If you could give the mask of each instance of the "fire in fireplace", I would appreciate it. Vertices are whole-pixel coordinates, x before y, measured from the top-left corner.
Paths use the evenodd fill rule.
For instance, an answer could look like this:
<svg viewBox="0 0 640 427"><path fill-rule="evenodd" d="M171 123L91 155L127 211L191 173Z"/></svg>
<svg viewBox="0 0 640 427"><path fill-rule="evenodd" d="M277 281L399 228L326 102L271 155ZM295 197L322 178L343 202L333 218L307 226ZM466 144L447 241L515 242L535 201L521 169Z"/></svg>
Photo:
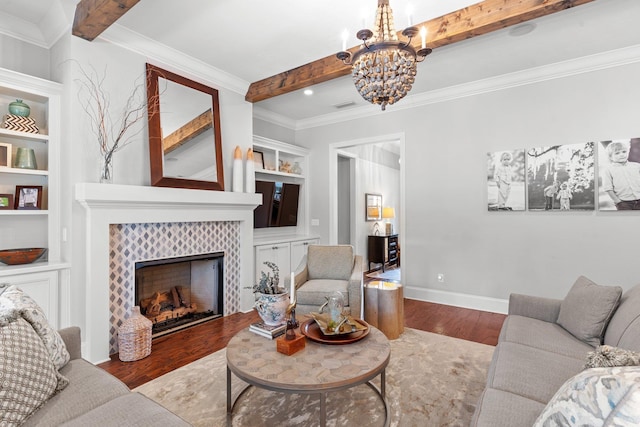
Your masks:
<svg viewBox="0 0 640 427"><path fill-rule="evenodd" d="M135 300L142 313L153 322L152 336L156 337L206 321L221 317L223 313L223 252L145 261L135 262Z"/></svg>

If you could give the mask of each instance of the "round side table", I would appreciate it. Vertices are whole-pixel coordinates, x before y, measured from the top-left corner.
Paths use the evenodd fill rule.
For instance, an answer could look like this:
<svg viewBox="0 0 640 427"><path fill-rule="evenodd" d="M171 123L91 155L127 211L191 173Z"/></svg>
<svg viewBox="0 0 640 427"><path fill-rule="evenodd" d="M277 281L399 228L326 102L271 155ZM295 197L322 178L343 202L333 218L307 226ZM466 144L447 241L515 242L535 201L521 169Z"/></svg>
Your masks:
<svg viewBox="0 0 640 427"><path fill-rule="evenodd" d="M366 322L382 331L388 339L396 339L404 332L404 309L403 286L398 283L379 281L373 281L364 285L364 316Z"/></svg>

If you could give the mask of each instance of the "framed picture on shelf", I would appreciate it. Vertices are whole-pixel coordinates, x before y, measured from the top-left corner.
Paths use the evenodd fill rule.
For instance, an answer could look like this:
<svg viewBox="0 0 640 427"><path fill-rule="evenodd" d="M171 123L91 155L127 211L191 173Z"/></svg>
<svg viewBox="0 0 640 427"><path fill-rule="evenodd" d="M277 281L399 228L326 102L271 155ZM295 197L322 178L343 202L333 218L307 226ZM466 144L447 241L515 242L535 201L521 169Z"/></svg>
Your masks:
<svg viewBox="0 0 640 427"><path fill-rule="evenodd" d="M15 197L11 194L0 194L0 210L11 210L14 208L13 201L13 197Z"/></svg>
<svg viewBox="0 0 640 427"><path fill-rule="evenodd" d="M12 165L12 145L8 143L6 143L0 142L0 167L11 167Z"/></svg>
<svg viewBox="0 0 640 427"><path fill-rule="evenodd" d="M253 150L253 154L254 152L254 157L255 169L258 170L264 170L265 167L264 162L264 157L262 152Z"/></svg>
<svg viewBox="0 0 640 427"><path fill-rule="evenodd" d="M42 196L43 186L16 186L15 201L14 207L18 210L38 210L42 208Z"/></svg>

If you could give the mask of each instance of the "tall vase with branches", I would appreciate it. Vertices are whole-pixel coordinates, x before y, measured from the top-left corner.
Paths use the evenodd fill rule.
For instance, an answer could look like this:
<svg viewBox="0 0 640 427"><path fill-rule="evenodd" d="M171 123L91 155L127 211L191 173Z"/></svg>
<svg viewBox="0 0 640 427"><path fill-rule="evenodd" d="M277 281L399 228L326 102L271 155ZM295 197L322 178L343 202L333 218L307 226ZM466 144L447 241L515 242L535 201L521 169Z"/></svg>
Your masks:
<svg viewBox="0 0 640 427"><path fill-rule="evenodd" d="M91 129L97 140L101 157L100 174L99 179L101 183L111 183L113 179L113 155L132 142L134 137L140 133L143 128L133 129L136 124L147 115L147 101L144 83L136 83L132 92L118 116L112 116L110 110L111 106L109 94L105 89L106 70L100 75L93 66L88 72L78 64L81 76L77 81L79 85L78 98L82 107L89 117Z"/></svg>

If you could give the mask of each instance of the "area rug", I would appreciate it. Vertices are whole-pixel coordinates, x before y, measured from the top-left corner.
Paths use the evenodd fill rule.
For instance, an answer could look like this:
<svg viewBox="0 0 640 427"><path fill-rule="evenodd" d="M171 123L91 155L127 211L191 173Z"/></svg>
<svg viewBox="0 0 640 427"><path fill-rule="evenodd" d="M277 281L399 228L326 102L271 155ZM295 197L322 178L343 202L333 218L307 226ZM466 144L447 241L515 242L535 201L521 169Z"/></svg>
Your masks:
<svg viewBox="0 0 640 427"><path fill-rule="evenodd" d="M366 274L367 277L382 280L401 281L401 268L393 268L395 269L390 269L383 272L379 270L375 272Z"/></svg>
<svg viewBox="0 0 640 427"><path fill-rule="evenodd" d="M407 328L399 339L391 341L391 359L386 372L386 394L389 405L390 426L468 426L486 380L487 371L494 347L413 329ZM226 352L221 350L134 389L164 406L195 426L226 426ZM233 426L317 426L319 422L319 398L314 395L289 395L251 387L234 407ZM384 422L384 409L378 396L365 384L327 396L327 426L359 425L364 426L382 426ZM234 376L232 391L236 397L245 384ZM379 387L379 379L373 382Z"/></svg>

